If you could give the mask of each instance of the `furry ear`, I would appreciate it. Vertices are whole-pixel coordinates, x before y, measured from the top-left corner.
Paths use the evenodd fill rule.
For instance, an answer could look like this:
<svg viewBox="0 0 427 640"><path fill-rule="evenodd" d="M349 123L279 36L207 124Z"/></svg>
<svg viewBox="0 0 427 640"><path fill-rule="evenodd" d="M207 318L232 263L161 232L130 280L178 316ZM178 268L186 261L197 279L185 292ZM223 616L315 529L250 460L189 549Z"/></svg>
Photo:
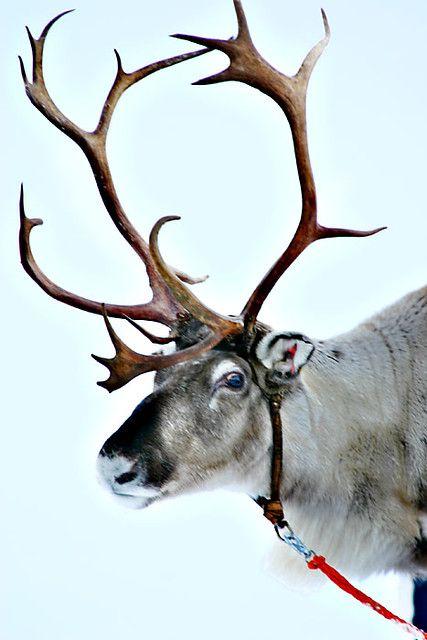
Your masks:
<svg viewBox="0 0 427 640"><path fill-rule="evenodd" d="M314 350L314 345L307 337L300 334L288 332L274 331L263 337L256 348L256 355L259 361L268 369L277 373L278 377L282 378L290 378L296 376L304 365L308 362Z"/></svg>

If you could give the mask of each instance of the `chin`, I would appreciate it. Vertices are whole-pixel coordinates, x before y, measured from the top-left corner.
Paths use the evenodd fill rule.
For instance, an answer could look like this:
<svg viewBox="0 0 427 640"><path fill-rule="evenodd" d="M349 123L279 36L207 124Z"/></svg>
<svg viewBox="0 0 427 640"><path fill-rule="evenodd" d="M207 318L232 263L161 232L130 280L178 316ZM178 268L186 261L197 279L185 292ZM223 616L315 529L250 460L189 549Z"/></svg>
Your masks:
<svg viewBox="0 0 427 640"><path fill-rule="evenodd" d="M142 509L146 508L152 504L157 500L157 497L148 497L132 495L119 494L113 493L112 496L115 502L126 508L135 510Z"/></svg>

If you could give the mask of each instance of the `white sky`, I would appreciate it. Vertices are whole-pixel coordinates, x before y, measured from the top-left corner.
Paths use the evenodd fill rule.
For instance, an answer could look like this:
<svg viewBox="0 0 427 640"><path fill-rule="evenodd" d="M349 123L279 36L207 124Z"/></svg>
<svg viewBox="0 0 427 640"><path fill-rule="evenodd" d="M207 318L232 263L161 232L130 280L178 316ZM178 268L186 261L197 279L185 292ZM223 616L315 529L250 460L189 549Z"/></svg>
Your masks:
<svg viewBox="0 0 427 640"><path fill-rule="evenodd" d="M262 571L262 558L273 534L246 496L217 493L180 498L137 513L115 505L95 483L95 452L150 388L150 375L109 396L95 384L105 373L88 355L92 352L106 356L112 351L100 319L56 303L39 290L20 268L17 250L19 181L25 182L27 214L46 221L33 235L34 252L49 275L64 286L92 298L136 303L149 296L143 270L107 218L80 150L49 124L26 100L15 56L23 54L29 71L29 49L23 26L28 24L36 36L47 21L67 6L52 0L19 0L2 7L2 222L0 254L4 300L2 410L0 640L104 640L155 637L160 640L287 638L327 639L404 638L404 634L330 587L305 595L291 591ZM326 241L311 248L275 290L262 316L276 327L299 330L319 339L345 330L410 290L425 284L425 201L427 5L424 1L330 0L326 5L333 37L312 78L308 104L311 152L318 186L321 222L332 225L369 228L387 224L390 230L371 239ZM211 273L211 279L197 290L204 301L226 313L238 312L257 281L289 238L299 213L299 192L287 124L276 106L255 90L235 84L193 88L189 83L224 67L223 55L211 54L152 76L125 95L112 123L109 150L117 187L128 214L145 235L159 216L178 212L184 219L163 233L162 248L169 262L195 274ZM82 126L92 128L115 71L112 47L120 50L126 70L187 49L185 43L166 38L169 33L180 32L226 37L236 32L231 0L182 0L105 2L89 0L53 28L46 50L47 83L59 106ZM268 60L284 71L293 72L309 47L321 37L322 25L317 1L245 0L255 42ZM407 584L390 576L368 580L363 587L403 614L410 614ZM265 625L263 609L281 613L278 626Z"/></svg>

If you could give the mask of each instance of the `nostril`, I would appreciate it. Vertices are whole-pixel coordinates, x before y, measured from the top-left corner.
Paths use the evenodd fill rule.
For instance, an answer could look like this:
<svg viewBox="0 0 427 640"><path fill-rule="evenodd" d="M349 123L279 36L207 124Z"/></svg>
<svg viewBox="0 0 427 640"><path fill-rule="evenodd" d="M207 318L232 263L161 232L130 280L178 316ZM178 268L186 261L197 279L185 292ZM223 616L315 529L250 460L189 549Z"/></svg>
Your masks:
<svg viewBox="0 0 427 640"><path fill-rule="evenodd" d="M127 472L120 475L115 478L115 482L121 485L125 484L132 481L133 480L137 477L137 473L135 472Z"/></svg>

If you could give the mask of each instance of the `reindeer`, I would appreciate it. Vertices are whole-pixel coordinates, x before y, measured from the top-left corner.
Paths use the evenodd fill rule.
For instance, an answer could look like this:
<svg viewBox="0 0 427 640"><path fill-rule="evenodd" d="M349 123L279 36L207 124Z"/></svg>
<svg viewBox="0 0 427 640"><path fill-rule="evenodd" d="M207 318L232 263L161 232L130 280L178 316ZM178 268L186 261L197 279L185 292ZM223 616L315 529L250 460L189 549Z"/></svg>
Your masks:
<svg viewBox="0 0 427 640"><path fill-rule="evenodd" d="M156 62L130 73L125 71L117 51L117 74L106 99L95 131L87 132L69 120L54 103L47 90L43 70L43 50L47 34L59 16L50 22L37 40L29 33L33 56L33 81L28 80L22 60L21 67L27 95L36 108L53 124L80 146L90 164L102 201L116 227L144 263L154 297L147 303L131 305L107 304L83 298L56 285L40 269L31 251L30 232L42 220L26 218L21 191L20 251L23 268L48 295L71 306L103 316L116 353L113 358L93 357L109 369L109 378L99 384L111 392L147 371L156 371L153 392L139 404L128 419L103 445L98 456L99 475L106 488L123 502L141 508L166 497L214 487L232 487L253 496L269 496L273 443L268 402L272 392L281 394L283 465L279 497L291 522L306 543L327 556L336 566L360 576L379 571L423 572L426 562L427 541L422 524L427 506L427 288L416 291L348 333L320 342L298 333L271 329L257 320L261 308L276 282L308 245L322 238L371 236L381 230L359 231L321 226L317 219L316 189L308 151L305 103L309 78L330 37L327 17L323 14L324 38L310 50L297 73L289 78L271 66L255 48L240 0L233 0L238 24L238 37L225 40L177 34L177 38L200 45L204 48ZM154 72L217 49L229 56L230 64L224 71L194 83L200 85L231 81L243 82L273 98L290 124L302 197L301 220L289 245L257 286L238 316L223 316L206 307L186 285L197 281L166 264L158 248L158 234L165 223L178 219L174 216L162 218L153 226L148 243L143 240L126 215L117 196L106 155L106 139L113 112L124 91ZM109 317L125 319L152 342L162 346L160 352L143 356L126 345L114 330ZM169 337L158 338L137 322L141 320L155 321L169 327Z"/></svg>

